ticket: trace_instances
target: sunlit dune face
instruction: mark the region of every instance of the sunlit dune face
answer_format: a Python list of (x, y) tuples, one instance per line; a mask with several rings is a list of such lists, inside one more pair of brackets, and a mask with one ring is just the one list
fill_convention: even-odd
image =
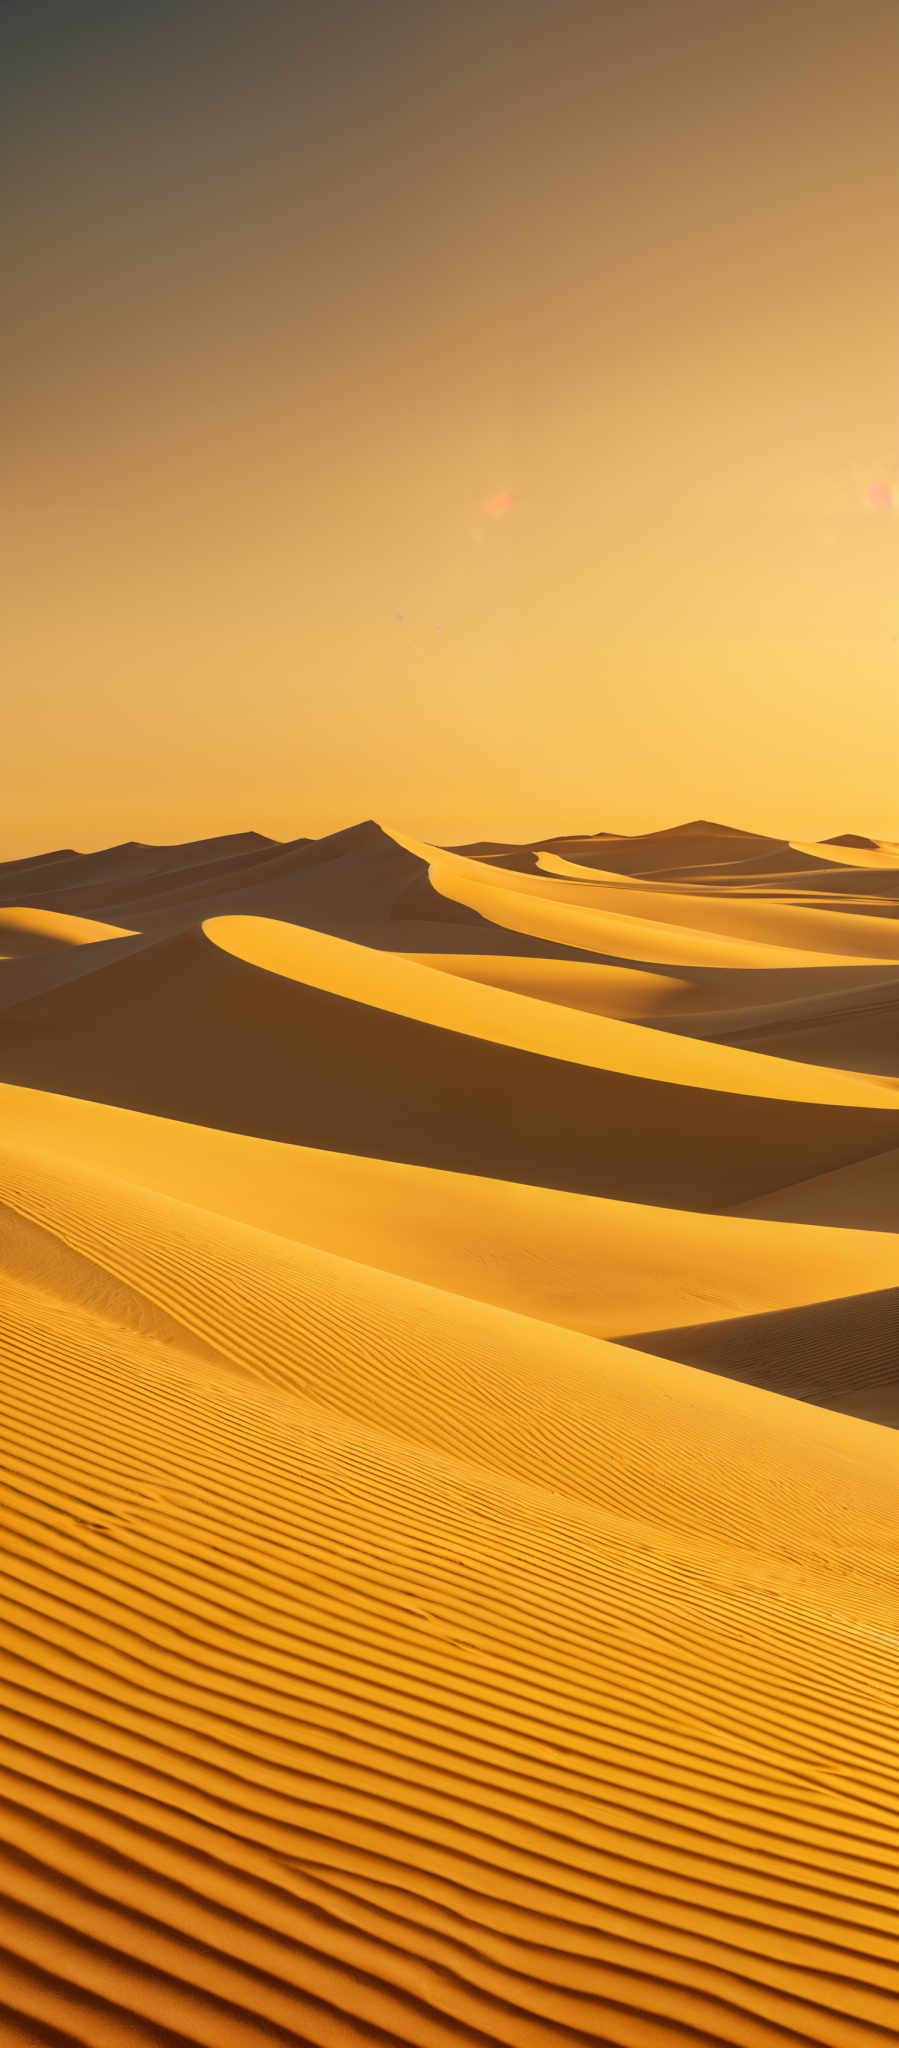
[[(11, 1838), (2, 1869), (0, 1991), (7, 2041), (170, 2039), (175, 1985), (182, 2045), (383, 2038), (402, 2048), (593, 2039), (854, 2048), (895, 2037), (881, 1959), (895, 1855), (882, 1819), (899, 1794), (883, 1699), (896, 1680), (895, 1459), (899, 1172), (899, 848), (859, 828), (808, 845), (695, 819), (629, 839), (583, 833), (506, 845), (487, 818), (469, 855), (361, 820), (321, 840), (269, 841), (252, 832), (0, 864), (0, 946), (26, 957), (0, 960), (0, 1365), (6, 1493), (0, 1591), (10, 1679), (0, 1780)], [(514, 546), (484, 518), (484, 581), (502, 590)], [(414, 645), (431, 615), (417, 592), (396, 623)]]

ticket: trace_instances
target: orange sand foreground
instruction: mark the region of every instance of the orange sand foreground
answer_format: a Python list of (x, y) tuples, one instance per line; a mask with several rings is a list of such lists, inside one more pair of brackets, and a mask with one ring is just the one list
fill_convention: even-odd
[(285, 846), (251, 834), (181, 846), (57, 852), (0, 868), (0, 1197), (5, 1515), (0, 2043), (259, 2048), (264, 2043), (756, 2048), (868, 2048), (899, 2040), (899, 1459), (899, 847), (858, 836), (794, 846), (700, 821), (662, 833), (440, 850), (369, 824)]

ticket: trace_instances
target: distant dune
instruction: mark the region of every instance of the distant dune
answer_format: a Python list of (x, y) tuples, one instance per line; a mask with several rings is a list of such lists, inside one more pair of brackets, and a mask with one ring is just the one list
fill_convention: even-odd
[(702, 820), (631, 838), (599, 832), (443, 850), (367, 820), (319, 840), (239, 833), (179, 846), (63, 850), (0, 866), (0, 1249), (5, 1490), (0, 2041), (46, 2048), (262, 2048), (262, 2044), (663, 2048), (877, 2048), (899, 2038), (896, 1450), (899, 1407), (899, 846), (852, 832), (809, 845)]

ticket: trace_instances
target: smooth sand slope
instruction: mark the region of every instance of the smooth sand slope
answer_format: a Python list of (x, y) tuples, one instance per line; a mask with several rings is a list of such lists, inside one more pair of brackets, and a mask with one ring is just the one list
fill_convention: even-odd
[(29, 958), (52, 951), (58, 951), (99, 941), (107, 941), (111, 935), (109, 924), (37, 908), (11, 906), (0, 909), (0, 959), (4, 962), (22, 957)]
[[(888, 843), (800, 848), (699, 821), (625, 842), (606, 835), (446, 854), (367, 825), (282, 846), (249, 833), (179, 848), (127, 846), (0, 867), (10, 957), (0, 960), (0, 1224), (4, 1522), (0, 1897), (0, 2041), (57, 2048), (252, 2048), (261, 2043), (758, 2048), (883, 2048), (899, 2039), (899, 1608), (897, 1423), (899, 1418), (899, 1097), (887, 1063), (898, 958)], [(868, 852), (872, 892), (828, 886)]]
[(0, 910), (0, 1011), (81, 977), (140, 948), (144, 941), (140, 934), (95, 921), (41, 909), (8, 908)]
[(519, 873), (408, 841), (402, 842), (428, 858), (432, 886), (452, 901), (498, 926), (599, 954), (608, 961), (682, 967), (780, 968), (851, 966), (855, 961), (876, 963), (888, 968), (899, 960), (899, 930), (888, 915), (845, 915), (841, 912), (726, 888), (605, 875), (553, 860), (552, 872)]
[(406, 1278), (593, 1335), (621, 1337), (654, 1324), (709, 1321), (899, 1286), (899, 1235), (776, 1224), (594, 1198), (342, 1153), (275, 1143), (65, 1097), (7, 1087), (0, 1089), (0, 1199), (15, 1211), (17, 1175), (49, 1157), (60, 1176), (85, 1162), (125, 1183)]
[(899, 1423), (899, 1288), (894, 1288), (778, 1311), (663, 1330), (629, 1340), (661, 1355), (758, 1385), (760, 1358), (764, 1361), (764, 1385), (786, 1394), (892, 1426)]
[(899, 1217), (899, 1152), (897, 1148), (854, 1165), (783, 1187), (767, 1197), (742, 1205), (744, 1214), (761, 1217), (768, 1215), (786, 1220), (882, 1231), (896, 1231)]
[(272, 1248), (263, 1235), (73, 1170), (20, 1194), (92, 1254), (151, 1288), (186, 1342), (84, 1298), (41, 1249), (30, 1280), (22, 1242), (7, 1327), (10, 1499), (5, 1801), (15, 1854), (4, 1857), (5, 2002), (20, 2039), (33, 2022), (85, 2040), (535, 2041), (883, 2042), (892, 2028), (895, 1738), (889, 1693), (893, 1439), (869, 1426), (451, 1298), (308, 1250)]
[[(675, 1015), (672, 1026), (680, 1033), (833, 1069), (845, 1066), (883, 1078), (899, 1076), (899, 987), (894, 980), (872, 982), (861, 988), (820, 994), (804, 1000), (793, 998), (776, 1005), (757, 1004), (738, 1010)], [(650, 1021), (669, 1024), (670, 1016), (657, 1015)]]
[[(894, 1148), (899, 1122), (897, 1095), (869, 1080), (700, 1044), (484, 989), (341, 940), (249, 919), (170, 939), (0, 1015), (0, 1070), (7, 1079), (267, 1138), (583, 1192), (689, 1208), (733, 1207), (796, 1180)], [(250, 953), (279, 964), (261, 968)]]

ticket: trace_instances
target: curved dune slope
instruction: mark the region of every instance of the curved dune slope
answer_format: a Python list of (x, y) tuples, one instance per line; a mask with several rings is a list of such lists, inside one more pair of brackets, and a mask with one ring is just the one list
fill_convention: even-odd
[(541, 1001), (606, 1017), (632, 1020), (659, 1015), (677, 1015), (682, 1008), (692, 1015), (700, 993), (694, 982), (673, 973), (641, 971), (638, 967), (621, 967), (589, 960), (548, 958), (520, 953), (415, 953), (407, 955), (418, 964)]
[[(479, 988), (335, 940), (249, 920), (217, 928), (234, 944), (273, 947), (282, 966), (302, 960), (305, 982), (252, 965), (195, 933), (165, 942), (0, 1016), (0, 1071), (4, 1079), (269, 1138), (673, 1207), (724, 1208), (895, 1145), (895, 1096), (866, 1082), (686, 1041), (556, 1009), (544, 1020), (541, 1005)], [(707, 1071), (751, 1082), (753, 1063), (766, 1085), (836, 1095), (840, 1101), (782, 1099), (695, 1086), (663, 1077), (699, 1072)], [(632, 1057), (650, 1071), (633, 1073), (576, 1061), (602, 1058), (599, 1030), (619, 1064)], [(483, 998), (486, 1038), (475, 1035), (474, 997)]]
[[(427, 881), (425, 864), (370, 820), (317, 841), (302, 838), (286, 843), (267, 841), (254, 833), (171, 848), (123, 847), (93, 856), (76, 856), (65, 868), (34, 876), (30, 885), (37, 900), (50, 911), (76, 911), (146, 930), (177, 929), (204, 916), (242, 908), (253, 913), (297, 918), (314, 926), (390, 919), (398, 902), (420, 877)], [(426, 915), (433, 919), (454, 917), (476, 926), (472, 913), (451, 911), (445, 900), (425, 886)], [(0, 867), (0, 902), (4, 886)]]
[[(735, 877), (726, 885), (729, 891), (743, 895), (754, 892), (763, 900), (779, 896), (796, 903), (822, 904), (843, 911), (862, 911), (872, 915), (894, 915), (899, 904), (899, 868), (880, 865), (866, 868), (863, 874), (850, 867), (825, 867), (799, 877), (792, 874), (773, 874), (761, 880), (737, 881)], [(720, 887), (723, 894), (725, 885), (721, 882)]]
[[(650, 924), (668, 924), (761, 946), (845, 959), (858, 958), (887, 963), (899, 958), (899, 929), (892, 928), (893, 905), (876, 901), (849, 905), (841, 894), (836, 909), (821, 904), (820, 896), (792, 889), (788, 894), (744, 886), (642, 878), (607, 878), (551, 856), (540, 856), (541, 865), (546, 865), (546, 894), (603, 913), (645, 915)], [(518, 890), (539, 884), (540, 878), (515, 877)]]
[(57, 945), (34, 954), (0, 962), (0, 1012), (12, 1010), (90, 975), (140, 950), (149, 942), (141, 934), (124, 934), (82, 945)]
[(0, 956), (0, 1013), (77, 980), (127, 956), (148, 942), (140, 935), (74, 916), (34, 909), (0, 909), (0, 948), (5, 949), (6, 957)]
[(537, 857), (539, 873), (559, 881), (584, 885), (579, 892), (583, 900), (591, 901), (599, 889), (625, 890), (624, 900), (634, 903), (637, 890), (647, 897), (679, 897), (694, 906), (703, 901), (742, 905), (741, 915), (745, 920), (747, 903), (766, 910), (771, 906), (782, 905), (880, 917), (894, 916), (899, 905), (899, 868), (881, 865), (866, 868), (862, 876), (854, 867), (822, 865), (807, 873), (781, 867), (762, 874), (756, 869), (749, 873), (739, 869), (692, 870), (660, 876), (640, 877), (607, 876), (597, 871), (542, 852)]
[(899, 2039), (899, 1675), (896, 1433), (899, 1416), (899, 1091), (863, 1068), (888, 1063), (899, 987), (899, 887), (885, 841), (805, 850), (703, 821), (629, 840), (603, 834), (451, 855), (364, 823), (316, 842), (229, 838), (0, 866), (11, 953), (0, 961), (0, 1610), (0, 2042), (21, 2048), (888, 2048)]
[(35, 855), (23, 857), (0, 863), (0, 883), (5, 893), (6, 883), (17, 877), (33, 876), (39, 870), (80, 858), (76, 849), (68, 847), (54, 849)]
[(845, 834), (819, 843), (791, 842), (796, 851), (827, 859), (835, 863), (856, 867), (886, 867), (899, 868), (899, 844), (886, 840), (876, 840), (859, 835)]
[(250, 832), (172, 845), (156, 845), (131, 841), (86, 854), (70, 850), (49, 856), (39, 862), (0, 864), (0, 898), (6, 894), (6, 884), (30, 866), (36, 882), (56, 890), (108, 881), (128, 882), (139, 877), (170, 872), (238, 853), (246, 854), (272, 844), (261, 835)]
[(754, 1051), (825, 1067), (849, 1069), (882, 1077), (899, 1077), (899, 990), (894, 983), (875, 982), (860, 990), (752, 1010), (695, 1017), (677, 1016), (675, 1030)]
[(231, 2044), (380, 2042), (554, 2048), (559, 2041), (678, 2048), (686, 2042), (871, 2048), (890, 2039), (897, 1978), (895, 1684), (892, 1439), (868, 1426), (377, 1275), (87, 1174), (44, 1167), (18, 1191), (43, 1224), (223, 1354), (221, 1364), (96, 1306), (55, 1293), (47, 1257), (12, 1290), (3, 1335), (7, 1405), (3, 1808), (17, 1844), (2, 1860), (3, 2024), (11, 2040)]
[(899, 1148), (843, 1168), (784, 1186), (770, 1195), (742, 1205), (742, 1214), (828, 1226), (893, 1232), (899, 1215)]
[(9, 958), (45, 953), (52, 948), (81, 946), (125, 935), (121, 928), (117, 931), (108, 924), (61, 912), (31, 907), (8, 906), (0, 909), (0, 957)]
[(899, 933), (885, 917), (858, 915), (846, 920), (840, 912), (762, 899), (755, 894), (742, 898), (710, 888), (694, 889), (628, 877), (603, 875), (551, 858), (567, 872), (524, 873), (493, 868), (397, 835), (401, 842), (427, 860), (432, 883), (437, 891), (496, 925), (597, 954), (619, 964), (696, 967), (781, 968), (850, 966), (864, 960), (889, 967), (899, 956)]
[(630, 1343), (667, 1358), (767, 1388), (879, 1423), (899, 1425), (899, 1288), (895, 1288), (714, 1323), (707, 1322), (628, 1338)]
[[(624, 1021), (654, 1023), (668, 1021), (677, 1032), (741, 1043), (740, 1033), (785, 1017), (789, 1023), (838, 1015), (856, 1001), (863, 1012), (892, 987), (899, 992), (899, 964), (891, 967), (885, 980), (883, 967), (864, 964), (763, 968), (640, 967), (572, 957), (544, 956), (535, 950), (490, 950), (488, 939), (479, 952), (410, 951), (407, 956), (418, 964), (558, 1005)], [(845, 1067), (859, 1071), (859, 1042), (851, 1037)], [(797, 1057), (788, 1037), (783, 1051), (774, 1043), (769, 1050), (779, 1057)], [(870, 1072), (888, 1072), (889, 1060), (884, 1069), (872, 1064)]]
[[(95, 854), (55, 854), (42, 862), (0, 863), (0, 903), (19, 903), (23, 896), (50, 911), (82, 915), (113, 908), (113, 921), (117, 905), (174, 887), (187, 874), (203, 874), (211, 864), (225, 866), (234, 860), (251, 860), (273, 844), (255, 831), (237, 831), (217, 840), (196, 840), (185, 846), (143, 846), (133, 839), (123, 846), (107, 846)], [(120, 923), (132, 925), (134, 921), (121, 914)]]
[(697, 819), (687, 824), (646, 834), (626, 835), (598, 835), (586, 839), (558, 838), (542, 842), (535, 850), (555, 854), (621, 874), (650, 875), (666, 872), (675, 866), (683, 867), (712, 868), (727, 862), (745, 861), (769, 854), (784, 844), (769, 837)]
[[(749, 855), (738, 855), (692, 864), (671, 865), (658, 872), (666, 882), (686, 881), (736, 886), (763, 882), (768, 878), (787, 877), (806, 887), (822, 871), (835, 872), (833, 860), (824, 848), (820, 854), (801, 850), (787, 842), (774, 842), (764, 851)], [(598, 858), (595, 865), (603, 866)]]
[(187, 873), (163, 893), (156, 885), (146, 895), (142, 910), (147, 921), (171, 921), (188, 913), (194, 919), (243, 907), (248, 913), (296, 918), (313, 926), (348, 919), (358, 921), (389, 917), (396, 900), (423, 866), (370, 820), (317, 841), (305, 839), (266, 847), (261, 855)]
[[(74, 1313), (71, 1255), (96, 1272), (95, 1293), (82, 1282), (86, 1310), (122, 1326), (117, 1302), (106, 1298), (109, 1284), (126, 1293), (254, 1379), (317, 1399), (334, 1411), (520, 1479), (533, 1480), (595, 1506), (654, 1521), (700, 1547), (731, 1542), (829, 1573), (828, 1518), (849, 1510), (823, 1499), (813, 1506), (800, 1550), (793, 1532), (784, 1532), (781, 1551), (766, 1524), (777, 1495), (780, 1452), (735, 1499), (723, 1487), (713, 1452), (730, 1438), (737, 1413), (746, 1480), (773, 1422), (763, 1396), (675, 1366), (642, 1363), (635, 1381), (632, 1355), (621, 1347), (436, 1289), (199, 1209), (70, 1161), (62, 1174), (52, 1157), (21, 1151), (4, 1169), (4, 1205), (41, 1237), (34, 1283)], [(692, 1469), (690, 1484), (671, 1483), (669, 1430), (684, 1434), (684, 1475)], [(623, 1448), (640, 1448), (636, 1468), (626, 1459), (610, 1469), (603, 1449), (613, 1426)], [(653, 1403), (660, 1432), (642, 1445), (643, 1402)], [(641, 1495), (655, 1471), (669, 1474), (654, 1506)], [(52, 1239), (63, 1247), (63, 1285), (53, 1282)], [(824, 1413), (816, 1417), (819, 1442), (827, 1442)], [(830, 1418), (831, 1442), (839, 1443), (839, 1419)], [(20, 1271), (28, 1250), (17, 1245)]]
[(23, 1153), (50, 1155), (60, 1173), (85, 1161), (120, 1180), (382, 1270), (590, 1334), (619, 1337), (632, 1330), (746, 1314), (899, 1284), (899, 1240), (885, 1234), (806, 1228), (628, 1204), (339, 1153), (283, 1145), (150, 1117), (113, 1107), (6, 1087), (0, 1090), (0, 1201), (12, 1199), (10, 1176)]
[(679, 1085), (808, 1102), (827, 1101), (881, 1108), (890, 1098), (874, 1085), (834, 1074), (825, 1081), (818, 1073), (799, 1074), (795, 1065), (744, 1054), (734, 1058), (726, 1047), (700, 1048), (676, 1040), (652, 1038), (621, 1020), (580, 1015), (555, 1007), (548, 1013), (542, 1004), (509, 992), (470, 986), (420, 968), (415, 962), (363, 948), (329, 935), (259, 918), (217, 918), (204, 928), (215, 944), (256, 967), (410, 1019), (539, 1055)]

